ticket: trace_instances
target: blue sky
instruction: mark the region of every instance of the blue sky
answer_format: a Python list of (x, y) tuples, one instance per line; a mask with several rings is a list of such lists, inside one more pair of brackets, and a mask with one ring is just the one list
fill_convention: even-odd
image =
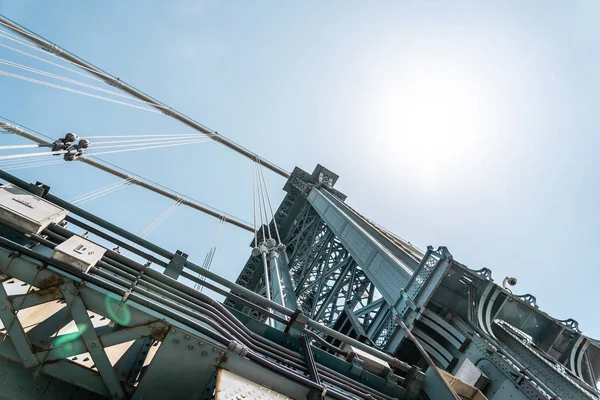
[[(515, 294), (534, 293), (541, 308), (559, 319), (574, 318), (586, 334), (600, 338), (596, 307), (599, 262), (594, 255), (600, 237), (598, 136), (600, 83), (599, 2), (527, 1), (480, 2), (469, 1), (339, 2), (114, 1), (76, 2), (0, 1), (0, 12), (290, 171), (296, 165), (310, 172), (318, 162), (341, 175), (337, 187), (348, 195), (348, 203), (372, 219), (420, 247), (446, 245), (457, 259), (474, 269), (489, 267), (498, 283), (507, 275), (518, 277)], [(0, 76), (0, 115), (57, 138), (69, 130), (82, 135), (192, 133), (187, 127), (165, 117)], [(252, 167), (248, 160), (213, 142), (190, 147), (107, 155), (105, 159), (246, 220), (252, 221)], [(216, 220), (181, 207), (148, 238), (172, 250), (181, 249), (201, 263), (217, 224)], [(169, 206), (171, 202), (137, 188), (127, 188), (85, 207), (137, 233)], [(62, 165), (15, 171), (23, 179), (48, 183), (56, 194), (68, 199), (116, 180), (85, 165)], [(234, 280), (248, 256), (251, 234), (226, 226), (212, 269)], [(0, 48), (0, 57), (57, 73), (65, 73)], [(283, 179), (267, 172), (269, 189), (277, 204), (283, 197)], [(16, 139), (1, 137), (1, 141), (22, 143)]]

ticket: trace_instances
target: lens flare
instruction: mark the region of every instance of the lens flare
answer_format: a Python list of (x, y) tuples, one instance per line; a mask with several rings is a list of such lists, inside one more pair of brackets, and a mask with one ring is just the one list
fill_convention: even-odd
[(105, 299), (105, 305), (106, 311), (110, 319), (117, 324), (122, 325), (128, 325), (131, 320), (131, 312), (128, 306), (124, 303), (107, 296)]

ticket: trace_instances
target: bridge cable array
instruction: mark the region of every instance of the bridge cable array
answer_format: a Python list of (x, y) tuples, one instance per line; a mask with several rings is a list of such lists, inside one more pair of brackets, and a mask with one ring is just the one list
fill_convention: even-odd
[(109, 85), (115, 87), (121, 91), (143, 102), (162, 113), (181, 122), (195, 130), (226, 146), (240, 154), (253, 160), (260, 160), (265, 167), (287, 179), (291, 174), (280, 167), (264, 159), (240, 145), (214, 131), (133, 87), (62, 48), (38, 35), (15, 23), (0, 14), (0, 24), (11, 33), (2, 37), (37, 51), (44, 52), (89, 72), (89, 74)]
[[(161, 214), (145, 228), (139, 235), (142, 238), (146, 238), (163, 222), (174, 212), (181, 203), (183, 199), (179, 198), (171, 205)], [(131, 252), (127, 250), (121, 254), (125, 256)], [(132, 244), (132, 245), (136, 249), (138, 245)]]
[(112, 193), (125, 187), (131, 184), (131, 181), (135, 178), (127, 178), (129, 179), (118, 181), (100, 188), (76, 197), (69, 200), (69, 202), (75, 205), (80, 205), (104, 196), (108, 194)]
[[(68, 142), (66, 139), (60, 139), (64, 141), (59, 147), (57, 140), (53, 144), (52, 152), (38, 152), (4, 155), (0, 155), (0, 165), (11, 166), (16, 166), (19, 162), (12, 164), (10, 163), (4, 164), (5, 161), (52, 155), (69, 155), (69, 159), (65, 158), (65, 161), (71, 161), (78, 157), (84, 156), (83, 150), (89, 148), (94, 150), (101, 149), (110, 149), (110, 151), (84, 153), (88, 155), (110, 154), (115, 153), (170, 147), (190, 144), (205, 143), (211, 140), (207, 138), (199, 137), (195, 137), (181, 136), (131, 140), (96, 142), (93, 147), (91, 142), (86, 139), (80, 140), (79, 144), (75, 145), (73, 141)], [(0, 150), (9, 150), (23, 148), (41, 148), (50, 146), (38, 145), (17, 145), (13, 146), (1, 146)], [(72, 159), (70, 156), (73, 150), (79, 150)], [(124, 150), (113, 150), (118, 148), (129, 148)], [(22, 166), (30, 163), (24, 162)]]
[[(253, 164), (253, 195), (254, 217), (254, 247), (252, 251), (252, 256), (261, 257), (263, 262), (264, 272), (265, 295), (268, 300), (271, 300), (271, 287), (269, 273), (269, 261), (272, 261), (276, 280), (280, 303), (285, 306), (283, 284), (279, 271), (278, 257), (282, 254), (285, 256), (285, 246), (281, 241), (269, 194), (260, 160), (256, 160)], [(259, 229), (257, 225), (257, 211), (259, 215), (261, 235), (260, 242), (258, 235)], [(270, 212), (273, 229), (269, 221), (269, 210)], [(269, 318), (268, 322), (272, 325), (273, 321)]]
[[(205, 257), (202, 267), (207, 270), (210, 271), (213, 260), (220, 240), (221, 234), (224, 224), (224, 220), (222, 217), (219, 221), (211, 242), (211, 246)], [(194, 288), (202, 293), (203, 287), (200, 283), (196, 283), (194, 286)], [(202, 281), (206, 280), (205, 276), (198, 274), (198, 279)]]
[[(0, 43), (1, 48), (27, 58), (36, 63), (34, 66), (0, 58), (0, 64), (16, 71), (9, 70), (0, 71), (1, 75), (34, 83), (135, 108), (139, 108), (154, 112), (161, 112), (182, 122), (202, 134), (201, 139), (209, 138), (224, 144), (242, 155), (261, 161), (264, 166), (287, 178), (289, 173), (210, 129), (203, 126), (164, 104), (148, 96), (117, 78), (80, 59), (39, 36), (0, 16), (0, 24), (4, 30), (0, 30)], [(199, 143), (191, 140), (198, 138), (198, 135), (174, 135), (168, 144), (158, 140), (145, 140), (145, 146), (141, 146), (143, 135), (132, 137), (137, 139), (131, 146), (129, 141), (119, 140), (102, 143), (95, 143), (93, 150), (81, 155), (81, 160), (88, 164), (125, 178), (124, 174), (101, 167), (99, 163), (87, 156), (110, 154), (176, 146)], [(12, 170), (60, 164), (60, 161), (49, 160), (12, 162), (14, 160), (39, 158), (38, 154), (22, 154), (0, 155), (0, 167)], [(108, 88), (104, 88), (52, 72), (40, 69), (40, 61), (53, 69), (58, 68), (116, 88), (117, 92)], [(219, 218), (226, 214), (213, 212), (211, 207), (202, 207), (201, 203), (185, 197), (184, 204)], [(141, 182), (137, 180), (131, 182), (167, 197), (174, 198), (171, 194), (159, 189), (157, 184)], [(223, 221), (250, 230), (250, 225), (236, 218), (225, 216)], [(79, 68), (75, 69), (47, 59), (51, 57)], [(51, 82), (57, 80), (69, 85), (77, 85), (78, 89)], [(44, 78), (35, 79), (28, 74), (34, 74)], [(68, 154), (63, 150), (56, 150), (58, 154)], [(33, 135), (25, 135), (28, 139)], [(91, 197), (90, 201), (99, 197)], [(20, 75), (25, 72), (28, 76)], [(149, 105), (152, 109), (144, 107)], [(37, 55), (32, 52), (42, 53)], [(101, 94), (91, 93), (96, 91)], [(120, 99), (110, 98), (114, 96)], [(156, 135), (148, 135), (149, 138)]]
[[(49, 78), (58, 80), (82, 87), (143, 104), (155, 106), (154, 104), (134, 97), (130, 95), (92, 85), (36, 68), (0, 58), (0, 64)], [(106, 97), (83, 91), (35, 79), (25, 76), (4, 71), (0, 71), (0, 75), (22, 80), (41, 85), (82, 95), (155, 113), (161, 113), (161, 111)], [(36, 56), (26, 51), (22, 50), (0, 43), (0, 47), (5, 49), (31, 58), (62, 69), (94, 80), (102, 83), (106, 83), (102, 79), (96, 78), (90, 75), (64, 66), (41, 57)], [(17, 43), (48, 55), (55, 56), (46, 51), (24, 42), (7, 36), (4, 31), (0, 31), (0, 38), (10, 40)]]

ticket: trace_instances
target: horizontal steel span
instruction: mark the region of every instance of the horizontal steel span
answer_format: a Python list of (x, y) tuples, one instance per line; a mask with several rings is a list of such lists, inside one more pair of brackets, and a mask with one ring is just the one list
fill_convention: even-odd
[[(221, 219), (225, 222), (254, 233), (253, 226), (227, 215), (220, 213), (197, 202), (186, 199), (174, 192), (165, 189), (151, 183), (143, 180), (138, 177), (129, 175), (119, 170), (102, 163), (83, 156), (77, 159), (82, 162), (109, 173), (120, 178), (127, 180), (131, 183), (149, 190), (160, 195), (180, 202), (185, 205), (219, 219)], [(48, 145), (53, 143), (14, 125), (0, 121), (0, 128), (33, 141), (39, 144)]]
[(230, 140), (159, 101), (147, 95), (128, 84), (74, 55), (64, 49), (21, 26), (0, 14), (0, 21), (4, 27), (9, 29), (16, 34), (32, 42), (55, 55), (76, 65), (93, 75), (101, 79), (108, 84), (121, 90), (157, 109), (163, 113), (181, 122), (195, 130), (222, 144), (254, 161), (258, 162), (265, 167), (288, 179), (291, 174), (280, 167), (262, 158), (256, 154)]

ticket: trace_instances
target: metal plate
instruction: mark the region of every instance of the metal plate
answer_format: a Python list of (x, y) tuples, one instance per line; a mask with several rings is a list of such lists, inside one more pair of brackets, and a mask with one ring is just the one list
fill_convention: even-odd
[(55, 248), (52, 258), (77, 268), (82, 271), (86, 272), (89, 268), (97, 263), (102, 257), (106, 251), (106, 249), (79, 236), (72, 236)]
[(47, 227), (52, 222), (56, 223), (61, 221), (67, 215), (68, 211), (49, 202), (44, 199), (34, 195), (29, 192), (12, 185), (0, 186), (0, 220), (7, 222), (37, 234)]
[(231, 372), (221, 368), (219, 368), (218, 372), (215, 396), (215, 400), (239, 400), (246, 399), (250, 400), (257, 399), (268, 399), (291, 400), (291, 398), (283, 395), (271, 389), (241, 377)]

